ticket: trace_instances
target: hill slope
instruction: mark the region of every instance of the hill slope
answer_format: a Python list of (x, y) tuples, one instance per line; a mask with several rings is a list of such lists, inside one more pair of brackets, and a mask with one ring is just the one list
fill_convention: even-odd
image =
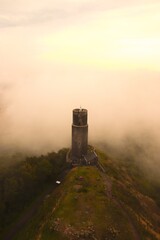
[(119, 162), (110, 158), (99, 152), (99, 158), (104, 167), (105, 172), (100, 171), (97, 167), (77, 167), (71, 170), (62, 184), (50, 195), (45, 198), (42, 206), (39, 212), (26, 228), (14, 239), (18, 240), (22, 239), (47, 240), (55, 239), (57, 240), (66, 239), (77, 240), (75, 239), (120, 240), (156, 240), (160, 239), (160, 209), (158, 205), (160, 202), (158, 191), (160, 190), (158, 183), (154, 183), (139, 169), (133, 163)]

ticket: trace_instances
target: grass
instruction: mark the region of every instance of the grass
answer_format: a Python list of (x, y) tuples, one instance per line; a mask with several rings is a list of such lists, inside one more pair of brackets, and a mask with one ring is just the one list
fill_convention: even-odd
[[(47, 240), (46, 236), (52, 236), (52, 239), (57, 239), (57, 231), (51, 231), (50, 229), (52, 224), (54, 223), (55, 219), (61, 219), (61, 223), (63, 227), (68, 225), (73, 227), (77, 231), (85, 226), (93, 225), (95, 229), (95, 234), (98, 239), (105, 239), (105, 237), (113, 235), (110, 228), (116, 229), (118, 236), (118, 238), (115, 237), (114, 239), (124, 240), (133, 239), (132, 233), (125, 227), (129, 225), (128, 224), (121, 211), (121, 209), (117, 208), (113, 202), (108, 198), (105, 192), (105, 188), (103, 180), (99, 172), (96, 167), (79, 167), (72, 170), (66, 180), (63, 186), (60, 187), (64, 190), (64, 195), (58, 207), (46, 224), (43, 234), (43, 240)], [(119, 223), (127, 231), (122, 231), (119, 227)], [(77, 190), (75, 186), (81, 186), (81, 188)], [(61, 234), (61, 239), (64, 239), (65, 235)]]
[[(150, 239), (153, 240), (159, 240), (153, 232), (148, 230), (138, 218), (142, 216), (156, 228), (156, 221), (154, 218), (155, 211), (149, 204), (147, 201), (145, 203), (146, 196), (156, 195), (156, 189), (151, 181), (147, 180), (144, 174), (141, 174), (140, 169), (134, 164), (136, 163), (115, 160), (107, 156), (102, 151), (97, 151), (98, 156), (106, 171), (107, 178), (112, 182), (112, 194), (115, 201), (106, 195), (106, 187), (104, 179), (99, 170), (95, 167), (85, 167), (87, 166), (73, 168), (66, 177), (64, 181), (45, 201), (37, 213), (28, 225), (19, 234), (14, 240), (38, 240), (37, 235), (41, 236), (40, 240), (65, 240), (70, 239), (68, 234), (64, 233), (67, 228), (75, 232), (83, 230), (91, 226), (94, 228), (95, 237), (99, 240), (111, 239), (116, 240), (134, 240), (133, 225), (142, 240)], [(59, 221), (58, 228), (55, 228), (56, 221)], [(130, 225), (132, 221), (133, 226)], [(120, 203), (119, 206), (116, 202)]]
[[(155, 218), (155, 214), (160, 217), (160, 209), (157, 207), (160, 206), (160, 196), (158, 193), (160, 188), (160, 184), (150, 177), (145, 171), (134, 159), (130, 160), (129, 159), (125, 160), (121, 159), (122, 160), (113, 159), (109, 158), (99, 151), (97, 151), (100, 160), (104, 167), (108, 175), (112, 177), (113, 181), (112, 189), (114, 197), (124, 204), (125, 207), (128, 212), (133, 223), (139, 233), (141, 239), (160, 239), (160, 235), (157, 236), (158, 228), (160, 221)], [(146, 226), (147, 221), (151, 225), (150, 229)], [(138, 220), (142, 217), (144, 221)]]
[[(30, 239), (31, 240), (35, 240), (36, 238), (36, 236), (39, 231), (41, 224), (49, 217), (50, 213), (50, 211), (54, 205), (55, 205), (61, 194), (61, 193), (58, 188), (51, 195), (47, 195), (42, 204), (37, 211), (30, 221), (25, 226), (16, 236), (14, 239), (15, 240), (26, 240)], [(24, 211), (27, 212), (27, 209)], [(34, 205), (34, 202), (33, 203)], [(30, 206), (29, 207), (30, 209)], [(24, 212), (23, 213), (24, 215)]]

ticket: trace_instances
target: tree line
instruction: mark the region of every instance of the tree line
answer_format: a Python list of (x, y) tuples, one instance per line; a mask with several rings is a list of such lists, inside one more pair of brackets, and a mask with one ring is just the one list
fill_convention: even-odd
[(66, 157), (67, 149), (62, 149), (57, 152), (48, 153), (47, 155), (28, 157), (24, 160), (15, 164), (15, 165), (11, 166), (6, 169), (0, 169), (0, 231), (16, 217), (18, 211), (20, 211), (35, 198), (36, 194), (37, 195), (50, 184), (57, 179), (60, 173), (61, 173), (67, 168)]

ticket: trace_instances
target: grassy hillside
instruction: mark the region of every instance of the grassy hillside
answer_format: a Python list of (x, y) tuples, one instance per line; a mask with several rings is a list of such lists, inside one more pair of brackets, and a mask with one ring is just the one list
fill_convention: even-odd
[(156, 240), (160, 239), (160, 207), (159, 209), (160, 198), (158, 191), (160, 192), (160, 187), (158, 183), (154, 182), (146, 176), (144, 172), (139, 169), (133, 162), (119, 162), (106, 156), (105, 154), (98, 152), (100, 162), (104, 165), (105, 172), (101, 172), (97, 167), (77, 167), (71, 170), (62, 184), (51, 194), (46, 196), (40, 209), (29, 224), (16, 236), (15, 240), (51, 240), (55, 240), (69, 239), (74, 240), (79, 239), (116, 240)]

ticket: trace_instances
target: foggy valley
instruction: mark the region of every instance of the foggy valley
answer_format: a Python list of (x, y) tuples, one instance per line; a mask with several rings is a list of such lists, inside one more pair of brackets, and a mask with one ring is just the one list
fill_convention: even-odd
[[(103, 71), (91, 71), (79, 69), (79, 76), (76, 76), (77, 68), (74, 75), (74, 70), (67, 68), (65, 75), (65, 79), (62, 78), (63, 73), (51, 70), (51, 76), (46, 79), (23, 80), (20, 82), (16, 81), (1, 84), (1, 152), (11, 150), (14, 152), (21, 152), (27, 154), (44, 154), (65, 147), (70, 147), (71, 141), (72, 109), (81, 106), (87, 108), (89, 113), (89, 142), (95, 146), (100, 143), (105, 144), (113, 149), (117, 150), (120, 154), (131, 151), (131, 154), (135, 153), (135, 156), (141, 164), (146, 158), (146, 163), (155, 166), (160, 163), (159, 158), (160, 130), (160, 111), (158, 105), (160, 101), (159, 88), (160, 90), (160, 82), (157, 74), (143, 72), (131, 73), (113, 72), (107, 73)], [(138, 146), (137, 151), (134, 148), (136, 144)], [(54, 79), (49, 79), (53, 76)], [(153, 75), (153, 80), (150, 79)]]
[[(160, 212), (160, 200), (159, 196), (160, 186), (160, 95), (160, 4), (158, 0), (142, 0), (128, 1), (124, 0), (102, 1), (89, 0), (35, 1), (18, 0), (13, 3), (9, 0), (0, 0), (0, 7), (0, 181), (0, 236), (5, 240), (17, 240), (64, 239), (75, 240), (79, 239), (150, 240), (159, 240)], [(72, 110), (77, 109), (88, 109), (88, 127), (86, 124), (86, 151), (92, 150), (96, 157), (97, 165), (90, 168), (88, 164), (74, 167), (73, 155)], [(84, 222), (88, 228), (78, 233), (77, 226), (80, 230)], [(92, 225), (88, 225), (88, 216), (91, 216)], [(71, 153), (71, 163), (65, 161)], [(72, 219), (80, 219), (75, 226)], [(83, 211), (85, 221), (81, 215), (75, 215)], [(60, 186), (55, 185), (58, 179)], [(85, 159), (85, 153), (80, 155)], [(83, 203), (85, 207), (81, 209)]]

